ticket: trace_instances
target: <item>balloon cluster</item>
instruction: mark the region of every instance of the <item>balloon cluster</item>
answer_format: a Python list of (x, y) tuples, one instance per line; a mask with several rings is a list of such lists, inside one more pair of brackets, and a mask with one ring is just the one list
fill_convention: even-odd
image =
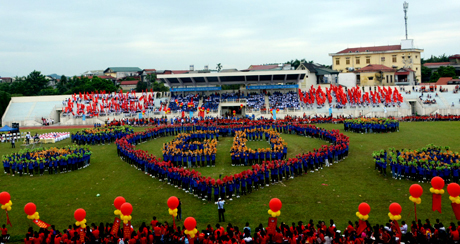
[(282, 203), (279, 198), (274, 198), (270, 200), (269, 204), (270, 210), (268, 210), (268, 214), (272, 216), (272, 217), (276, 217), (280, 216), (281, 213), (280, 210), (282, 207)]
[(391, 205), (390, 203), (389, 210), (390, 212), (388, 214), (389, 218), (394, 221), (396, 220), (396, 221), (401, 219), (401, 215), (402, 209), (400, 205), (401, 204), (396, 203), (392, 203)]
[(453, 202), (452, 203), (460, 204), (460, 185), (456, 183), (452, 183), (447, 186), (447, 190), (450, 196), (449, 195), (449, 199)]
[(243, 104), (240, 104), (240, 105), (241, 110), (244, 106)]
[(126, 202), (122, 204), (120, 208), (121, 213), (120, 218), (123, 222), (124, 224), (128, 224), (128, 223), (132, 218), (131, 214), (133, 210), (133, 208), (131, 204), (127, 202)]
[(183, 232), (186, 234), (190, 236), (190, 238), (194, 238), (196, 233), (197, 233), (196, 224), (196, 220), (192, 217), (187, 217), (184, 222), (184, 227), (187, 229)]
[(410, 201), (415, 202), (413, 203), (420, 204), (421, 202), (421, 197), (423, 193), (423, 188), (418, 184), (412, 184), (409, 190), (411, 196), (409, 197)]
[(177, 208), (179, 205), (179, 199), (177, 197), (173, 196), (172, 196), (167, 200), (167, 204), (169, 208), (169, 214), (176, 218), (178, 210)]
[(356, 212), (356, 216), (361, 220), (365, 221), (368, 220), (369, 216), (368, 214), (369, 214), (371, 210), (370, 205), (364, 202), (360, 204), (358, 208), (358, 212)]
[(6, 209), (4, 210), (9, 211), (13, 208), (11, 208), (12, 204), (11, 198), (9, 193), (7, 192), (1, 192), (0, 195), (0, 204), (2, 204), (1, 209)]
[(444, 190), (443, 188), (445, 184), (444, 180), (441, 177), (437, 176), (432, 178), (431, 183), (432, 187), (430, 188), (430, 192), (434, 194), (444, 194)]
[(36, 205), (33, 203), (27, 203), (24, 208), (25, 213), (27, 214), (27, 218), (32, 220), (33, 219), (37, 220), (38, 219), (40, 218), (38, 212), (36, 212)]
[(127, 201), (121, 196), (117, 196), (119, 197), (116, 197), (114, 201), (114, 205), (116, 209), (114, 212), (115, 215), (121, 215), (120, 207)]
[(78, 226), (80, 226), (82, 228), (86, 228), (86, 222), (87, 222), (85, 218), (86, 216), (86, 211), (84, 209), (80, 208), (74, 212), (74, 217), (76, 221), (75, 225)]

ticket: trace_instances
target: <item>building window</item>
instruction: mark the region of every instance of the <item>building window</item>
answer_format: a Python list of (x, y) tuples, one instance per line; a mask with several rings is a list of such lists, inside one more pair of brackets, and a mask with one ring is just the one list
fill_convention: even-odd
[(381, 62), (385, 62), (385, 57), (381, 57)]
[(388, 75), (386, 75), (386, 82), (388, 83), (389, 82)]
[(368, 78), (369, 80), (373, 80), (374, 77), (373, 76), (369, 76)]
[(371, 63), (370, 60), (371, 60), (369, 55), (368, 57), (367, 55), (366, 60), (366, 64), (370, 64)]
[(392, 55), (392, 62), (395, 63), (397, 62), (397, 55)]
[(390, 78), (390, 82), (393, 83), (393, 76), (391, 74)]
[(356, 64), (360, 64), (360, 58), (358, 57), (356, 57)]
[(338, 58), (336, 58), (336, 65), (340, 65), (340, 59)]
[(410, 57), (412, 56), (408, 56), (408, 59), (412, 58)]
[(350, 63), (350, 58), (348, 56), (346, 59), (346, 65), (349, 65)]

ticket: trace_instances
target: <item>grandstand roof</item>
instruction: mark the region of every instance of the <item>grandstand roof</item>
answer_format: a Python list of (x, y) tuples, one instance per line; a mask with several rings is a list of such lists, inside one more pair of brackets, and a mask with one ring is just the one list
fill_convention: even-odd
[(375, 72), (379, 71), (386, 72), (394, 72), (395, 70), (395, 69), (388, 67), (384, 65), (376, 65), (370, 64), (358, 70), (354, 71), (355, 73), (370, 72)]
[(268, 70), (270, 71), (246, 72), (230, 72), (208, 73), (195, 73), (173, 74), (159, 74), (158, 78), (167, 84), (171, 87), (200, 86), (236, 84), (267, 84), (290, 83), (297, 83), (301, 80), (303, 80), (308, 71), (304, 70)]
[(319, 76), (319, 75), (334, 74), (339, 74), (339, 72), (331, 69), (324, 66), (319, 65), (305, 62), (300, 64), (311, 72), (309, 73), (314, 73)]
[(276, 64), (273, 65), (250, 65), (250, 67), (246, 70), (248, 71), (252, 71), (269, 70), (275, 70), (280, 69), (283, 67)]

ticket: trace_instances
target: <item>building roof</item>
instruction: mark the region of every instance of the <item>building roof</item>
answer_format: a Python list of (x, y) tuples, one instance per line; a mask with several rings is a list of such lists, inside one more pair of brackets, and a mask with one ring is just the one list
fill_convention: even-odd
[(450, 55), (449, 59), (460, 59), (460, 54), (456, 54), (451, 56)]
[(156, 71), (156, 69), (145, 69), (142, 71), (150, 72), (148, 71), (152, 72)]
[(138, 67), (109, 67), (103, 72), (105, 73), (109, 72), (109, 70), (112, 72), (138, 72), (143, 70)]
[(388, 67), (384, 65), (376, 65), (370, 64), (366, 66), (362, 68), (361, 68), (358, 70), (354, 71), (355, 73), (370, 72), (376, 72), (380, 71), (385, 72), (394, 72), (395, 70), (395, 69)]
[(326, 67), (310, 63), (308, 63), (305, 62), (300, 64), (310, 71), (310, 73), (315, 73), (317, 76), (331, 74), (339, 74), (339, 72)]
[(401, 50), (401, 45), (389, 45), (387, 46), (380, 46), (366, 47), (348, 48), (338, 52), (337, 54), (347, 53), (351, 53), (370, 52), (381, 52), (386, 51)]
[(276, 64), (273, 65), (250, 65), (248, 69), (246, 70), (248, 71), (252, 71), (269, 70), (273, 70), (283, 68)]
[(449, 62), (435, 62), (431, 63), (426, 63), (422, 65), (426, 67), (435, 66), (441, 66), (448, 65), (451, 63)]
[(437, 82), (433, 84), (438, 85), (447, 85), (460, 84), (460, 79), (454, 79), (451, 77), (443, 77), (439, 78)]
[(127, 81), (123, 81), (119, 84), (123, 86), (126, 85), (138, 85), (136, 84), (140, 81), (138, 80), (131, 80)]

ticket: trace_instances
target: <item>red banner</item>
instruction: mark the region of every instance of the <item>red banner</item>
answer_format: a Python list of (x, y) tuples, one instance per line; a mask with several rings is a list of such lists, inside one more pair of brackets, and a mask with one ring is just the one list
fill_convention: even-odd
[(111, 230), (111, 235), (116, 236), (120, 227), (120, 222), (121, 220), (117, 217), (116, 216)]
[(402, 234), (400, 228), (399, 224), (395, 219), (393, 222), (395, 230), (396, 236), (401, 237)]
[(269, 217), (268, 220), (268, 225), (267, 229), (266, 227), (268, 236), (270, 234), (274, 234), (272, 235), (276, 234), (277, 220), (277, 218), (275, 217)]
[(432, 211), (439, 211), (437, 212), (441, 213), (441, 207), (442, 195), (440, 194), (432, 194)]
[(7, 209), (6, 211), (5, 209), (6, 213), (7, 221), (7, 225), (10, 225), (12, 228), (12, 222), (11, 224), (9, 217)]
[(34, 223), (41, 228), (45, 228), (45, 229), (51, 226), (51, 225), (46, 223), (43, 221), (39, 219), (35, 219), (37, 220), (33, 220)]
[(357, 230), (357, 235), (360, 236), (363, 231), (367, 228), (367, 223), (365, 221), (361, 220), (359, 220), (359, 224)]
[(86, 234), (84, 229), (80, 227), (79, 229), (78, 227), (78, 235), (79, 233), (81, 243), (84, 243), (85, 241), (85, 236)]
[(457, 220), (460, 220), (460, 204), (452, 203), (451, 206), (452, 204), (452, 208), (454, 213)]
[(130, 239), (131, 237), (131, 227), (130, 229), (131, 224), (129, 221), (128, 224), (123, 224), (123, 235), (125, 239)]

